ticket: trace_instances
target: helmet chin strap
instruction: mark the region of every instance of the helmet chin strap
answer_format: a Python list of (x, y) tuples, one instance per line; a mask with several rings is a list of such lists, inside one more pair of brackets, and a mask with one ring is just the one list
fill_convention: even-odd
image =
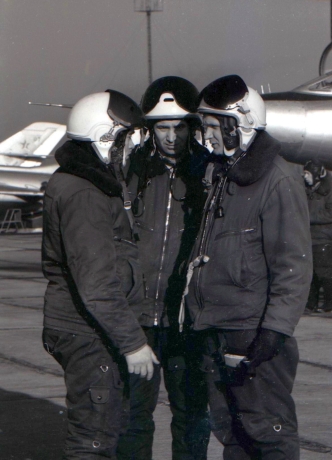
[(114, 141), (110, 141), (104, 142), (101, 141), (97, 142), (92, 142), (92, 146), (98, 157), (103, 163), (108, 164), (110, 163), (111, 159), (110, 151)]

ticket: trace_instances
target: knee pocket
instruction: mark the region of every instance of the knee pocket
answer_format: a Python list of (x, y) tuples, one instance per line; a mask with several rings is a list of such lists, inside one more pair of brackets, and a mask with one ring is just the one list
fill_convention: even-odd
[(110, 389), (106, 387), (91, 387), (89, 391), (91, 400), (94, 404), (105, 404), (109, 401)]
[(267, 417), (256, 415), (251, 414), (239, 413), (237, 416), (237, 420), (242, 426), (247, 435), (254, 440), (261, 442), (272, 442), (286, 434), (289, 434), (297, 432), (281, 417)]
[(178, 356), (176, 357), (172, 357), (168, 358), (167, 365), (167, 369), (170, 371), (182, 371), (187, 369), (186, 363), (184, 357), (182, 356)]

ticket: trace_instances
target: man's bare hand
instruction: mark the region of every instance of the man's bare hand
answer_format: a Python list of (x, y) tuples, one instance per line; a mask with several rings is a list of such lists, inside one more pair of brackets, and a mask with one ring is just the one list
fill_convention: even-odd
[(147, 345), (146, 345), (140, 349), (125, 356), (127, 362), (128, 368), (129, 373), (133, 373), (138, 374), (143, 378), (147, 378), (148, 381), (152, 378), (154, 369), (153, 368), (153, 364), (159, 364), (158, 360), (151, 348)]

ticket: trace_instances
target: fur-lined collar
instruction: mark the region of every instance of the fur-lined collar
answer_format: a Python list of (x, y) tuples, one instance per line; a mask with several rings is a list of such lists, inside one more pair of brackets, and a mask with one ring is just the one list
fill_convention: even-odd
[(122, 185), (116, 180), (114, 172), (111, 166), (103, 163), (98, 159), (92, 147), (90, 142), (85, 142), (72, 140), (67, 142), (57, 150), (55, 157), (60, 166), (58, 172), (64, 172), (86, 179), (106, 194), (110, 196), (122, 196)]
[(234, 167), (228, 170), (227, 175), (230, 180), (241, 186), (247, 186), (254, 183), (262, 177), (269, 169), (276, 155), (279, 153), (281, 146), (279, 142), (273, 138), (266, 132), (263, 131), (258, 133), (253, 143), (249, 148), (245, 156), (237, 162)]

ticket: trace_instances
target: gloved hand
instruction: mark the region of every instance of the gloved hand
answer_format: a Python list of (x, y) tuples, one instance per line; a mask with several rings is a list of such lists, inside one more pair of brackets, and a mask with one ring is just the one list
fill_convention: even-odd
[(152, 378), (154, 369), (153, 368), (153, 363), (158, 364), (160, 363), (151, 348), (146, 344), (140, 349), (125, 355), (126, 361), (127, 361), (128, 369), (129, 373), (139, 374), (142, 378), (146, 377), (148, 381)]
[(249, 347), (247, 357), (250, 362), (250, 368), (254, 369), (258, 366), (263, 362), (271, 360), (275, 356), (279, 353), (281, 349), (286, 337), (284, 334), (267, 329), (261, 328), (257, 335)]

